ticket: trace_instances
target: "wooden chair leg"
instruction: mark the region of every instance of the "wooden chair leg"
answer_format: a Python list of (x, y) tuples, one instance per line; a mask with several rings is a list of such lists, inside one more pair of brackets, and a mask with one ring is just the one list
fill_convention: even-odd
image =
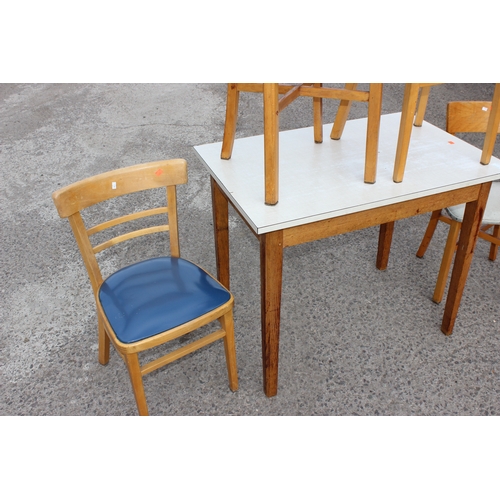
[(407, 83), (405, 86), (400, 127), (398, 138), (394, 168), (393, 179), (394, 182), (402, 182), (404, 175), (411, 135), (412, 127), (416, 109), (420, 86), (416, 83)]
[(433, 236), (438, 223), (439, 219), (441, 215), (441, 210), (437, 210), (432, 212), (429, 222), (422, 240), (419, 248), (416, 254), (417, 257), (422, 258), (424, 255), (428, 247)]
[[(332, 140), (338, 140), (341, 138), (349, 113), (352, 101), (348, 100), (341, 100), (339, 105), (332, 129), (330, 136)], [(357, 86), (357, 83), (348, 83), (344, 86), (346, 90), (356, 90)]]
[(263, 87), (264, 99), (264, 131), (265, 177), (265, 203), (268, 205), (274, 205), (278, 203), (279, 195), (278, 196), (279, 180), (279, 88), (277, 83), (265, 83)]
[(221, 325), (227, 334), (224, 338), (224, 345), (227, 369), (228, 372), (229, 386), (232, 391), (236, 391), (238, 388), (238, 382), (237, 363), (234, 330), (233, 312), (231, 310), (222, 317), (220, 319)]
[[(314, 133), (314, 139), (315, 143), (323, 143), (323, 99), (319, 97), (313, 97), (313, 111)], [(323, 85), (320, 83), (314, 83), (314, 87), (318, 88)]]
[(137, 352), (133, 354), (126, 354), (124, 358), (128, 369), (131, 382), (139, 414), (140, 416), (148, 416), (148, 410), (141, 371)]
[(100, 314), (98, 312), (98, 359), (100, 364), (104, 365), (108, 364), (109, 360), (110, 352), (110, 341), (108, 336), (105, 330), (104, 323)]
[(235, 136), (238, 112), (239, 92), (235, 83), (229, 83), (227, 89), (226, 116), (221, 156), (222, 159), (230, 159), (231, 157)]
[(488, 165), (491, 159), (500, 123), (500, 83), (496, 83), (495, 87), (490, 114), (483, 146), (482, 154), (480, 163), (484, 165)]
[[(496, 260), (498, 249), (498, 244), (494, 243), (491, 243), (489, 256), (489, 260), (494, 261)], [(499, 236), (500, 238), (500, 225), (496, 225), (493, 227), (493, 231), (492, 233), (493, 237), (500, 241)]]
[(364, 183), (375, 183), (376, 179), (378, 154), (379, 135), (381, 115), (382, 97), (383, 85), (379, 83), (371, 83), (370, 86), (368, 106), (367, 132)]
[(421, 127), (424, 119), (430, 91), (431, 86), (423, 86), (420, 92), (420, 97), (418, 101), (417, 113), (415, 119), (414, 126)]
[(461, 226), (461, 223), (455, 221), (451, 221), (450, 228), (444, 252), (433, 297), (433, 301), (439, 304), (442, 300), (453, 258), (455, 252), (457, 247), (458, 238)]

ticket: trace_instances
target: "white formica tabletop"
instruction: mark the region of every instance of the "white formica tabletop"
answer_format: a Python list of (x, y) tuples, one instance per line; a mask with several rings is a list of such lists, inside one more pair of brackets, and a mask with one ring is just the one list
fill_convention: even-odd
[(314, 143), (313, 127), (279, 132), (279, 203), (273, 207), (264, 204), (264, 144), (263, 135), (235, 140), (231, 160), (220, 159), (222, 143), (195, 146), (195, 150), (213, 177), (256, 234), (261, 234), (392, 204), (473, 185), (500, 179), (500, 160), (493, 157), (489, 165), (480, 165), (481, 150), (426, 122), (422, 126), (413, 128), (403, 183), (394, 183), (392, 179), (401, 113), (382, 115), (380, 131), (377, 179), (375, 184), (364, 184), (364, 173), (367, 118), (347, 121), (341, 140), (330, 140), (331, 123), (324, 126), (324, 140), (322, 144)]

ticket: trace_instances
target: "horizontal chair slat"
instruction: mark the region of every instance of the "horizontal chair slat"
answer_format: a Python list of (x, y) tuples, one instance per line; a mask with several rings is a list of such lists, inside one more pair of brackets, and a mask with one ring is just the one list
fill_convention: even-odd
[(87, 230), (87, 234), (90, 235), (97, 233), (111, 227), (134, 220), (146, 217), (155, 215), (168, 213), (168, 207), (157, 207), (159, 208), (152, 209), (130, 214), (107, 221), (103, 223), (97, 225)]
[(106, 241), (94, 247), (93, 246), (94, 255), (118, 243), (142, 236), (148, 234), (167, 231), (169, 230), (169, 225), (163, 225), (161, 226), (157, 226), (146, 228), (121, 235)]
[(226, 336), (226, 332), (224, 330), (220, 329), (204, 337), (163, 356), (153, 361), (142, 366), (141, 370), (142, 376), (153, 371), (182, 357), (216, 341)]

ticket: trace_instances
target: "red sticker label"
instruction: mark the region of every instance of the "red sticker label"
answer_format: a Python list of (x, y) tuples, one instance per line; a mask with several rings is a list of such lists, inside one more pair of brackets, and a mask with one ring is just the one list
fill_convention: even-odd
[(163, 171), (161, 168), (159, 169), (155, 172), (155, 175), (159, 176), (162, 175)]

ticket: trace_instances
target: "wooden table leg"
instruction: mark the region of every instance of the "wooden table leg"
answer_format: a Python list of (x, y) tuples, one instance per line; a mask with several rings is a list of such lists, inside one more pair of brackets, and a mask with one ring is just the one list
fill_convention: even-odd
[(264, 103), (264, 145), (265, 189), (265, 203), (268, 205), (274, 205), (278, 203), (279, 195), (278, 196), (279, 176), (279, 87), (277, 83), (266, 83), (263, 85)]
[(228, 214), (229, 211), (227, 199), (214, 179), (211, 177), (212, 206), (213, 214), (214, 238), (215, 244), (216, 258), (217, 278), (228, 290), (230, 285), (229, 243)]
[(444, 334), (449, 335), (452, 333), (458, 310), (465, 285), (481, 223), (491, 186), (491, 181), (481, 185), (479, 195), (477, 200), (467, 203), (466, 206), (456, 255), (447, 297), (441, 329)]
[(260, 236), (261, 281), (261, 310), (262, 332), (262, 349), (263, 369), (264, 391), (267, 397), (271, 397), (277, 395), (278, 382), (279, 339), (282, 280), (283, 248), (283, 234), (281, 230), (276, 232), (268, 233)]
[(394, 228), (394, 222), (388, 222), (390, 223), (381, 224), (379, 234), (378, 250), (376, 263), (376, 267), (380, 270), (386, 270), (388, 263)]

